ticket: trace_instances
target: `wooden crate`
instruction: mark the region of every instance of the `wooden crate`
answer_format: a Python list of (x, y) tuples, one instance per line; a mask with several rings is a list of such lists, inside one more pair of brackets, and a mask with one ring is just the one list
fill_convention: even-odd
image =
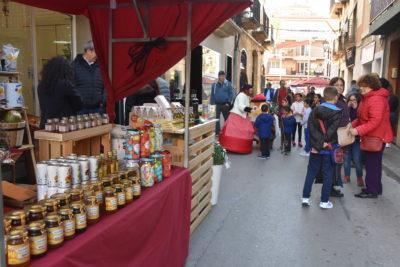
[[(212, 168), (213, 162), (212, 155), (214, 151), (215, 131), (215, 127), (217, 120), (214, 120), (204, 124), (195, 126), (189, 129), (189, 169), (191, 173), (192, 181), (191, 223), (191, 233), (197, 228), (211, 210), (211, 186)], [(173, 164), (179, 166), (183, 166), (184, 156), (184, 130), (177, 131), (164, 131), (164, 141), (165, 139), (164, 149), (171, 151), (173, 158)]]
[(35, 131), (35, 139), (38, 139), (39, 143), (39, 160), (41, 161), (68, 155), (72, 153), (80, 155), (98, 155), (101, 153), (107, 153), (111, 148), (111, 144), (110, 133), (113, 126), (110, 124), (100, 126), (72, 132), (64, 133), (54, 133), (43, 131)]

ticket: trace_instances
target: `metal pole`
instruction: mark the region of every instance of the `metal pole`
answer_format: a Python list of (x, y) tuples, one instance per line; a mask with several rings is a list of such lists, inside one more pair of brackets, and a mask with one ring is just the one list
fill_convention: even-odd
[(191, 40), (192, 34), (191, 29), (192, 31), (192, 4), (190, 1), (188, 4), (188, 13), (187, 34), (187, 38), (186, 45), (187, 43), (186, 52), (185, 81), (186, 85), (185, 90), (185, 117), (184, 124), (185, 122), (184, 143), (184, 167), (188, 169), (189, 163), (189, 112), (190, 94), (191, 82), (190, 84), (191, 74), (191, 53), (192, 47), (191, 49), (192, 44)]
[[(113, 46), (112, 37), (113, 39), (112, 30), (112, 18), (113, 12), (112, 14), (113, 9), (112, 0), (110, 0), (109, 13), (109, 27), (108, 31), (109, 31), (108, 54), (108, 68), (110, 83), (110, 88), (107, 89), (112, 90), (112, 84), (113, 75), (112, 70), (113, 62)], [(113, 109), (116, 107), (112, 107)]]
[[(1, 250), (0, 248), (1, 253), (0, 257), (0, 266), (6, 266), (5, 252), (4, 248), (4, 233), (3, 231), (4, 227), (3, 216), (4, 212), (3, 207), (3, 195), (2, 186), (0, 186), (0, 212), (1, 216), (0, 223), (0, 242)], [(2, 185), (2, 178), (1, 163), (0, 166), (0, 182)]]

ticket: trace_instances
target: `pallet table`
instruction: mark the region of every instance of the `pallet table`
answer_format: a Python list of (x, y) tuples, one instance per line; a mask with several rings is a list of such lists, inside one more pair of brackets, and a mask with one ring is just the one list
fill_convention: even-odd
[(41, 130), (34, 133), (35, 139), (38, 139), (39, 143), (39, 160), (42, 161), (62, 156), (66, 156), (72, 153), (91, 156), (92, 155), (98, 155), (101, 153), (106, 153), (111, 150), (110, 139), (110, 134), (112, 127), (111, 123), (104, 125), (82, 130), (64, 133), (54, 133)]
[[(212, 155), (214, 151), (215, 131), (215, 127), (217, 120), (211, 120), (209, 121), (189, 128), (189, 165), (188, 167), (191, 173), (192, 181), (191, 221), (191, 233), (198, 227), (211, 210), (211, 183), (213, 159)], [(172, 163), (177, 166), (183, 166), (184, 158), (184, 129), (179, 130), (170, 130), (163, 131), (164, 137), (164, 149), (169, 150), (172, 155)]]

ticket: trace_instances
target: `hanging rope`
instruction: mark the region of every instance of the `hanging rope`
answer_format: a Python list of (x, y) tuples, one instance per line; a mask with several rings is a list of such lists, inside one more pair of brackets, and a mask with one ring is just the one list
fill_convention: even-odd
[(166, 48), (167, 42), (165, 38), (164, 38), (158, 37), (160, 38), (139, 44), (132, 45), (129, 49), (128, 54), (131, 60), (131, 62), (127, 68), (127, 69), (134, 68), (134, 72), (139, 75), (143, 73), (145, 69), (147, 62), (149, 56), (152, 50), (156, 48), (157, 49), (162, 50)]

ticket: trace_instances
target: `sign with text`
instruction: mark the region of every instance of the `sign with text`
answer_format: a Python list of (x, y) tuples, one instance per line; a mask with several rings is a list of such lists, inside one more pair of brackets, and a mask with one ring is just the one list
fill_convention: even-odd
[(354, 66), (355, 62), (356, 52), (356, 48), (354, 45), (353, 47), (346, 49), (346, 67), (350, 67)]

